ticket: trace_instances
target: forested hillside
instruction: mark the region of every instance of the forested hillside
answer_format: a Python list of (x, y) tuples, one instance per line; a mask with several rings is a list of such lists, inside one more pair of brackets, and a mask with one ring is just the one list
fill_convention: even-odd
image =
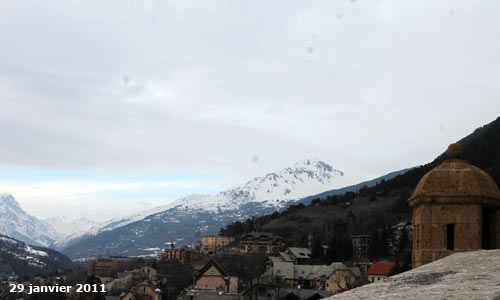
[[(348, 235), (363, 234), (374, 234), (383, 232), (385, 228), (403, 221), (411, 221), (412, 213), (407, 201), (421, 177), (430, 170), (447, 158), (444, 152), (428, 164), (411, 169), (403, 174), (387, 181), (383, 181), (372, 187), (363, 187), (355, 192), (347, 192), (341, 196), (330, 196), (314, 199), (307, 205), (301, 204), (293, 206), (282, 212), (230, 224), (221, 230), (220, 234), (234, 236), (238, 236), (243, 233), (256, 230), (270, 232), (280, 235), (286, 239), (289, 245), (307, 246), (308, 236), (312, 235), (315, 241), (322, 244), (337, 243)], [(487, 172), (500, 186), (500, 117), (494, 121), (478, 129), (458, 142), (463, 146), (464, 152), (463, 159)], [(441, 148), (446, 149), (448, 145), (443, 144)]]
[(0, 277), (2, 277), (14, 274), (19, 276), (24, 275), (34, 276), (39, 275), (57, 274), (70, 269), (78, 267), (78, 264), (74, 263), (66, 256), (54, 250), (47, 248), (27, 245), (23, 242), (14, 239), (0, 234)]

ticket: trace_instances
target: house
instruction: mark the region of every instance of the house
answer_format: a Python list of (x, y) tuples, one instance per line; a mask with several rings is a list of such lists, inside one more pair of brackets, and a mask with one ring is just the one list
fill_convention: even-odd
[(354, 260), (358, 262), (365, 262), (369, 260), (369, 255), (368, 253), (370, 244), (371, 236), (372, 235), (358, 235), (354, 236), (351, 236), (351, 240), (353, 248), (354, 256)]
[[(106, 291), (117, 290), (122, 290), (126, 288), (137, 284), (145, 280), (149, 281), (156, 285), (166, 283), (167, 279), (165, 275), (160, 274), (156, 269), (146, 264), (144, 264), (138, 268), (131, 271), (117, 272), (115, 278), (108, 282), (104, 282)], [(103, 280), (103, 278), (100, 279)]]
[(117, 274), (117, 278), (105, 284), (105, 290), (108, 291), (126, 289), (126, 287), (132, 285), (132, 284), (134, 280), (134, 273), (130, 272), (118, 272)]
[(202, 292), (198, 291), (188, 291), (187, 293), (182, 295), (178, 298), (176, 299), (181, 300), (244, 300), (244, 296), (237, 293), (225, 293), (214, 291), (206, 291)]
[(156, 300), (162, 300), (162, 291), (159, 289), (154, 285), (147, 281), (145, 281), (137, 286), (136, 291), (136, 292), (139, 297), (139, 299)]
[(130, 290), (122, 294), (119, 299), (122, 300), (162, 300), (163, 298), (162, 291), (155, 285), (149, 281), (145, 281), (130, 289)]
[(358, 235), (354, 236), (351, 236), (351, 240), (353, 252), (353, 261), (354, 259), (353, 265), (359, 268), (362, 274), (366, 274), (366, 272), (371, 264), (369, 260), (369, 250), (371, 239), (371, 235)]
[(284, 251), (279, 253), (279, 255), (285, 257), (285, 255), (287, 260), (284, 261), (288, 261), (290, 260), (297, 264), (306, 264), (308, 263), (310, 259), (312, 254), (311, 250), (307, 248), (291, 247), (287, 247)]
[[(127, 267), (131, 265), (135, 265), (139, 262), (139, 258), (121, 257), (114, 257), (106, 259), (92, 259), (88, 261), (87, 265), (88, 271), (87, 269), (88, 276), (107, 277), (114, 277), (119, 270)], [(148, 260), (144, 258), (140, 260)]]
[(234, 277), (229, 275), (217, 262), (212, 259), (206, 264), (197, 272), (195, 282), (194, 289), (201, 290), (205, 290), (212, 291), (216, 290), (220, 291), (224, 293), (237, 293), (239, 281), (238, 277)]
[(156, 280), (158, 275), (158, 271), (156, 269), (146, 265), (137, 270), (141, 275), (149, 280)]
[(309, 262), (311, 255), (311, 250), (307, 248), (289, 247), (283, 251), (279, 252), (276, 256), (268, 256), (265, 262), (266, 266), (266, 270), (272, 267), (275, 262), (291, 262), (295, 264), (306, 264)]
[(138, 296), (135, 289), (131, 289), (120, 297), (120, 300), (134, 300), (138, 299)]
[[(331, 274), (341, 274), (339, 273), (335, 273), (336, 270), (349, 270), (354, 277), (359, 277), (360, 275), (359, 269), (355, 268), (349, 268), (341, 262), (335, 262), (329, 265), (296, 265), (291, 262), (275, 262), (273, 266), (265, 272), (260, 278), (262, 283), (268, 282), (274, 285), (278, 285), (284, 288), (306, 288), (327, 290), (326, 285), (329, 279), (333, 286), (327, 288), (331, 291), (335, 291), (333, 284), (336, 278)], [(349, 276), (348, 279), (352, 279)]]
[(309, 289), (285, 289), (277, 291), (276, 290), (271, 292), (271, 299), (297, 300), (317, 300), (321, 299), (326, 298), (333, 295), (333, 292), (319, 290)]
[(283, 239), (279, 236), (275, 236), (271, 233), (259, 232), (249, 232), (251, 233), (244, 234), (240, 237), (239, 246), (238, 248), (233, 248), (234, 252), (251, 255), (257, 254), (268, 255), (276, 254), (284, 245)]
[(392, 272), (392, 270), (395, 266), (395, 263), (387, 262), (375, 262), (377, 263), (373, 263), (367, 271), (367, 277), (369, 282), (375, 282), (391, 276)]
[(88, 276), (96, 276), (111, 277), (116, 271), (118, 267), (118, 260), (114, 259), (101, 259), (97, 260), (89, 260), (88, 263)]
[(202, 236), (201, 254), (206, 255), (211, 255), (216, 254), (218, 250), (222, 248), (227, 246), (229, 244), (234, 241), (234, 237), (216, 236)]
[(265, 265), (266, 270), (268, 270), (273, 267), (275, 263), (280, 262), (284, 262), (282, 256), (269, 256), (266, 258)]
[[(259, 285), (252, 290), (248, 289), (241, 293), (245, 300), (259, 299), (260, 300), (316, 300), (326, 298), (332, 296), (336, 292), (315, 289), (297, 288), (282, 288), (278, 286), (274, 285), (270, 285), (266, 286), (263, 285)], [(264, 289), (262, 288), (267, 287)]]
[(165, 249), (165, 251), (159, 254), (160, 259), (164, 260), (168, 263), (188, 264), (201, 258), (203, 256), (195, 250), (186, 246), (180, 249), (176, 249), (172, 245), (172, 249)]
[(353, 288), (357, 282), (361, 277), (360, 269), (356, 268), (341, 268), (341, 267), (334, 270), (326, 279), (324, 288), (326, 291), (337, 292), (341, 292)]

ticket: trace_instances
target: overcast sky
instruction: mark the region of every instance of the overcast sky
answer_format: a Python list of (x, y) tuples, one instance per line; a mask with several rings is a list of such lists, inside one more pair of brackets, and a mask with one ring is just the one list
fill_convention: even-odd
[(188, 193), (213, 193), (308, 158), (320, 158), (346, 174), (344, 181), (333, 186), (358, 183), (393, 171), (429, 162), (454, 142), (500, 116), (500, 1), (378, 1), (358, 0), (292, 1), (217, 1), (69, 1), (1, 1), (0, 7), (0, 191), (13, 194), (25, 210), (41, 218), (63, 215), (101, 220), (164, 204)]

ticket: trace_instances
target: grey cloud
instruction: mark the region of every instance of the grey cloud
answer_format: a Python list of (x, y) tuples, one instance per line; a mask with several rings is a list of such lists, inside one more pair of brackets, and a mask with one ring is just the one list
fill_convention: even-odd
[[(0, 38), (5, 46), (0, 48), (0, 133), (5, 143), (0, 149), (0, 165), (14, 167), (129, 169), (156, 172), (214, 172), (244, 178), (287, 165), (308, 157), (318, 157), (361, 179), (428, 161), (441, 152), (445, 146), (499, 115), (500, 43), (493, 37), (500, 36), (500, 20), (495, 16), (500, 7), (497, 2), (441, 1), (433, 4), (365, 1), (273, 1), (193, 1), (51, 2), (0, 3)], [(255, 154), (259, 152), (259, 164), (251, 162)]]

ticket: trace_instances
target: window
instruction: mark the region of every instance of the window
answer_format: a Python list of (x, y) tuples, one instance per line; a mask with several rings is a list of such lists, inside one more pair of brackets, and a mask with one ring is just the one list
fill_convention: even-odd
[(494, 211), (491, 209), (483, 208), (482, 211), (482, 249), (494, 249), (495, 239), (495, 221), (494, 223), (495, 216)]
[(456, 224), (447, 224), (447, 228), (446, 232), (447, 238), (447, 249), (450, 250), (454, 250), (454, 225)]

